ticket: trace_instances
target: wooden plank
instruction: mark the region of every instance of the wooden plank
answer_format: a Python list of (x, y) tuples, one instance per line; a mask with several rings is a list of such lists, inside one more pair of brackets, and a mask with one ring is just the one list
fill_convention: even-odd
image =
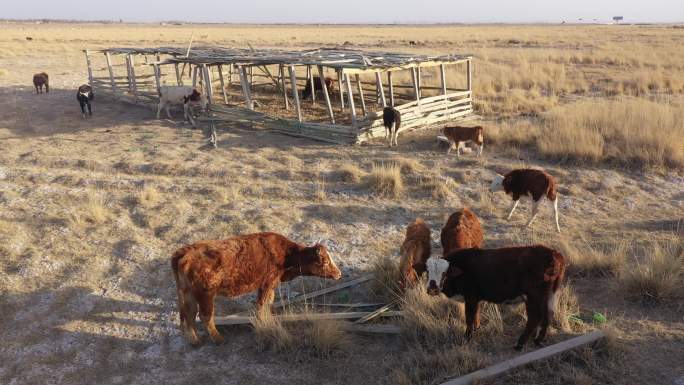
[(208, 103), (211, 104), (209, 105), (214, 104), (213, 99), (213, 90), (210, 72), (209, 68), (206, 64), (202, 64), (202, 70), (204, 81), (206, 94)]
[(315, 85), (313, 79), (313, 74), (311, 66), (307, 66), (307, 76), (310, 87), (312, 103), (315, 107)]
[(355, 321), (356, 324), (361, 324), (380, 316), (384, 313), (390, 310), (390, 308), (394, 306), (394, 305), (399, 301), (395, 300), (390, 303), (382, 307)]
[(287, 94), (287, 90), (285, 76), (284, 66), (281, 63), (279, 66), (280, 77), (282, 88), (284, 102), (286, 111), (289, 110), (289, 102)]
[(303, 121), (302, 116), (296, 81), (296, 74), (294, 66), (290, 65), (288, 68), (292, 90), (292, 94), (299, 123)]
[(379, 97), (380, 95), (381, 104), (383, 108), (387, 106), (386, 100), (382, 83), (380, 71), (376, 71), (375, 76), (376, 74), (376, 81)]
[(237, 69), (239, 76), (243, 94), (247, 108), (252, 111), (254, 108), (251, 98), (249, 86), (247, 82), (247, 78), (244, 66), (237, 65)]
[(321, 85), (324, 96), (325, 102), (326, 100), (326, 105), (331, 121), (332, 124), (335, 124), (334, 114), (331, 103), (330, 98), (328, 91), (327, 86), (325, 82), (324, 71), (323, 66), (320, 65), (316, 67), (318, 68), (319, 77), (321, 80)]
[[(371, 312), (343, 312), (339, 313), (315, 313), (293, 314), (283, 314), (273, 315), (273, 318), (281, 322), (307, 321), (310, 320), (336, 320), (355, 319), (360, 318), (370, 313)], [(215, 317), (215, 325), (231, 325), (250, 324), (255, 317), (247, 315), (230, 315)], [(384, 317), (392, 317), (403, 316), (403, 311), (392, 311), (381, 314)]]
[(466, 63), (467, 63), (467, 89), (468, 91), (472, 91), (472, 63), (471, 65), (472, 59), (468, 59)]
[(441, 88), (442, 94), (446, 96), (447, 94), (446, 76), (445, 71), (445, 65), (443, 64), (441, 65), (440, 66), (440, 72)]
[(524, 354), (514, 358), (474, 372), (443, 383), (440, 385), (467, 385), (498, 376), (510, 370), (539, 360), (546, 359), (561, 353), (578, 347), (598, 340), (605, 336), (603, 331), (599, 330), (546, 347)]
[(109, 51), (105, 52), (106, 62), (109, 74), (112, 90), (114, 93), (116, 99), (117, 87), (115, 83), (114, 76), (110, 54)]
[(225, 104), (228, 104), (228, 100), (227, 93), (224, 80), (224, 77), (221, 64), (219, 64), (218, 67), (218, 71), (220, 83), (220, 85), (224, 101)]
[(398, 325), (390, 324), (378, 324), (372, 325), (357, 324), (349, 322), (345, 322), (341, 324), (343, 329), (347, 331), (362, 333), (379, 334), (399, 334), (402, 332), (402, 328)]
[(422, 96), (422, 74), (421, 67), (420, 65), (415, 68), (415, 69), (417, 73), (417, 82), (418, 94), (421, 98)]
[(372, 307), (384, 305), (384, 303), (311, 303), (307, 305), (313, 306), (330, 307), (336, 307), (355, 308)]
[(192, 87), (195, 88), (197, 87), (197, 80), (198, 66), (194, 66), (192, 73)]
[(362, 85), (360, 79), (360, 75), (356, 74), (355, 77), (359, 94), (362, 110), (363, 115), (365, 116), (366, 114), (366, 107)]
[(92, 87), (93, 77), (92, 64), (90, 59), (90, 55), (88, 50), (84, 50), (85, 55), (86, 59), (88, 75), (89, 83)]
[(411, 73), (412, 82), (414, 89), (414, 94), (415, 100), (419, 102), (420, 98), (418, 82), (417, 77), (416, 70), (415, 66), (410, 69)]
[(326, 288), (315, 291), (310, 293), (306, 293), (298, 296), (289, 300), (284, 300), (274, 303), (272, 307), (275, 309), (283, 306), (300, 302), (323, 295), (337, 291), (341, 290), (348, 287), (355, 286), (373, 279), (373, 275), (366, 275), (361, 277), (348, 281)]
[(138, 96), (138, 83), (136, 74), (135, 69), (135, 63), (134, 56), (129, 54), (129, 61), (131, 77), (132, 85), (132, 91), (134, 96), (137, 102)]
[(389, 88), (390, 106), (395, 107), (394, 91), (392, 75), (392, 73), (391, 71), (387, 73), (388, 83)]
[(340, 104), (341, 106), (341, 111), (344, 111), (345, 107), (344, 102), (344, 89), (343, 85), (344, 81), (343, 75), (341, 70), (337, 70), (338, 79)]
[(183, 84), (181, 73), (179, 67), (179, 63), (174, 63), (174, 67), (177, 83), (178, 86), (182, 86)]
[(160, 93), (160, 89), (161, 85), (160, 77), (159, 66), (156, 64), (153, 65), (153, 66), (155, 77), (155, 84), (157, 92)]
[(356, 125), (357, 121), (357, 117), (354, 104), (353, 95), (350, 78), (349, 79), (349, 74), (345, 73), (344, 72), (344, 77), (348, 98), (348, 102), (351, 113), (352, 125)]

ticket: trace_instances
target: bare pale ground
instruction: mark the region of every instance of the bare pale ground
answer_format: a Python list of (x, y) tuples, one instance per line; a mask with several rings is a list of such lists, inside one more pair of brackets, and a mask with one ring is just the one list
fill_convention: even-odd
[[(367, 49), (409, 50), (405, 41), (420, 40), (419, 52), (476, 52), (476, 84), (482, 94), (480, 110), (486, 117), (517, 117), (501, 124), (488, 122), (495, 144), (486, 144), (483, 159), (446, 157), (435, 141), (435, 130), (401, 136), (396, 150), (379, 145), (340, 147), (235, 127), (221, 129), (218, 149), (208, 150), (204, 134), (177, 121), (155, 120), (152, 111), (95, 97), (93, 119), (82, 121), (74, 89), (86, 79), (81, 49), (107, 46), (184, 44), (193, 28), (126, 25), (0, 25), (0, 255), (0, 382), (14, 384), (73, 383), (142, 383), (317, 384), (406, 383), (408, 367), (427, 368), (415, 381), (431, 384), (461, 370), (453, 354), (470, 350), (452, 341), (425, 347), (425, 355), (415, 355), (416, 341), (400, 336), (349, 336), (352, 343), (329, 357), (306, 353), (265, 351), (256, 343), (251, 327), (222, 328), (228, 343), (217, 347), (207, 341), (199, 348), (190, 347), (178, 332), (175, 289), (168, 258), (178, 246), (197, 240), (261, 230), (278, 231), (304, 243), (325, 240), (347, 278), (366, 273), (378, 257), (397, 254), (406, 224), (419, 215), (431, 225), (435, 242), (448, 214), (465, 205), (477, 212), (484, 224), (487, 247), (538, 242), (561, 248), (579, 268), (569, 278), (584, 317), (595, 311), (605, 314), (618, 346), (607, 358), (587, 351), (518, 371), (498, 383), (671, 384), (684, 375), (684, 328), (681, 281), (675, 284), (673, 294), (656, 304), (637, 301), (619, 277), (642, 266), (651, 244), (681, 247), (684, 222), (684, 177), (677, 165), (631, 168), (632, 161), (604, 164), (601, 157), (586, 162), (541, 156), (539, 148), (505, 131), (510, 124), (519, 129), (521, 119), (593, 96), (606, 99), (621, 95), (673, 106), (673, 116), (681, 112), (683, 52), (673, 48), (684, 40), (682, 30), (665, 27), (561, 27), (537, 26), (425, 27), (193, 27), (205, 43), (296, 47), (351, 42)], [(547, 204), (531, 229), (522, 228), (531, 206), (522, 203), (510, 223), (504, 220), (510, 199), (486, 192), (493, 173), (522, 165), (544, 167), (559, 179), (562, 236), (555, 232)], [(520, 329), (519, 319), (477, 347), (483, 358), (474, 368), (513, 356), (511, 346)], [(393, 198), (375, 194), (368, 173), (381, 164), (400, 164), (403, 187)], [(544, 73), (544, 65), (564, 71), (564, 79), (552, 74), (547, 81), (567, 85), (568, 90), (551, 94), (541, 83), (528, 89), (505, 80), (529, 73), (519, 65)], [(375, 295), (364, 287), (320, 299), (331, 302), (374, 300)], [(636, 71), (647, 80), (660, 78), (659, 88), (615, 88)], [(32, 92), (31, 76), (43, 70), (51, 75), (52, 92), (40, 96)], [(618, 265), (594, 275), (587, 262), (618, 250)], [(250, 308), (253, 296), (220, 302), (220, 315)], [(314, 279), (293, 281), (288, 290), (301, 293), (330, 283)], [(596, 326), (586, 325), (580, 329), (551, 333), (551, 343)], [(523, 122), (537, 131), (539, 122), (531, 117)], [(569, 90), (585, 82), (586, 91)], [(526, 103), (512, 106), (511, 97)]]

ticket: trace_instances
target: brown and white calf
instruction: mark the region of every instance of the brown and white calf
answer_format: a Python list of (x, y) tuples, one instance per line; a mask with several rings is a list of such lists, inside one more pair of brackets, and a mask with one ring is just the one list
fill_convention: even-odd
[(33, 77), (33, 83), (37, 94), (42, 93), (43, 86), (45, 86), (45, 92), (49, 94), (49, 77), (47, 73), (43, 72), (41, 73), (35, 74)]
[(484, 143), (484, 136), (483, 132), (484, 130), (482, 126), (471, 127), (457, 126), (450, 127), (444, 127), (442, 130), (443, 135), (449, 140), (449, 147), (447, 151), (447, 156), (453, 148), (456, 148), (458, 157), (460, 157), (461, 148), (463, 148), (468, 141), (472, 142), (478, 145), (479, 147), (477, 154), (478, 158), (482, 154)]
[(258, 290), (257, 305), (257, 315), (262, 316), (264, 311), (269, 311), (274, 298), (274, 291), (281, 282), (289, 281), (298, 276), (316, 276), (326, 278), (337, 279), (341, 278), (341, 272), (330, 257), (325, 246), (318, 244), (308, 247), (294, 242), (279, 234), (266, 232), (237, 236), (223, 240), (212, 240), (202, 241), (182, 247), (173, 254), (171, 262), (176, 281), (181, 329), (192, 344), (199, 343), (195, 325), (195, 319), (199, 311), (200, 318), (205, 325), (213, 341), (218, 344), (223, 342), (223, 338), (216, 328), (214, 322), (214, 300), (216, 296), (235, 297)]
[(560, 234), (558, 207), (557, 184), (554, 177), (542, 170), (532, 169), (516, 169), (504, 175), (497, 174), (491, 184), (490, 189), (491, 192), (503, 191), (514, 200), (507, 218), (509, 221), (521, 198), (522, 197), (530, 198), (534, 203), (531, 216), (526, 225), (530, 226), (538, 213), (540, 203), (543, 197), (546, 197), (553, 205), (557, 230)]
[(168, 118), (171, 119), (169, 108), (170, 104), (182, 105), (185, 119), (190, 121), (193, 126), (195, 126), (194, 120), (189, 112), (189, 104), (198, 104), (205, 111), (207, 107), (207, 98), (196, 89), (190, 86), (161, 86), (159, 91), (160, 95), (157, 113), (157, 119), (159, 119), (162, 108), (165, 108)]
[(425, 264), (430, 256), (431, 250), (431, 241), (430, 230), (428, 226), (422, 219), (418, 218), (406, 228), (406, 236), (400, 250), (400, 262), (399, 266), (401, 274), (401, 278), (400, 285), (401, 289), (411, 287), (417, 283), (419, 278), (425, 271)]
[(441, 242), (444, 256), (455, 250), (466, 248), (480, 248), (483, 243), (483, 231), (478, 218), (474, 213), (466, 207), (451, 214), (441, 231)]
[(565, 259), (561, 253), (544, 246), (537, 245), (494, 249), (480, 249), (476, 248), (457, 250), (447, 255), (444, 259), (430, 258), (427, 263), (428, 275), (428, 294), (437, 295), (441, 292), (450, 297), (462, 295), (465, 301), (467, 332), (469, 338), (480, 323), (480, 301), (497, 303), (507, 302), (521, 296), (526, 300), (527, 324), (515, 347), (519, 351), (533, 333), (536, 346), (544, 340), (556, 306), (558, 291), (563, 280), (565, 272)]
[[(332, 96), (335, 89), (335, 80), (325, 76), (324, 80), (327, 91), (329, 96)], [(306, 84), (302, 92), (302, 101), (312, 96), (311, 87), (311, 80), (307, 78)], [(323, 90), (323, 88), (319, 76), (314, 76), (313, 79), (314, 88), (314, 92), (318, 92)]]

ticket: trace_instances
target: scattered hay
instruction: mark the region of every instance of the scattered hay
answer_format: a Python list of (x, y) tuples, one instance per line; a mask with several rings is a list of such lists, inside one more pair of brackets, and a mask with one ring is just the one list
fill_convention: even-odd
[[(577, 242), (570, 241), (566, 238), (562, 238), (559, 244), (560, 251), (568, 260), (569, 265), (568, 270), (568, 274), (572, 276), (592, 276), (607, 277), (616, 276), (621, 268), (625, 265), (625, 261), (628, 248), (628, 243), (624, 240), (620, 240), (608, 245), (600, 246), (593, 246), (588, 242), (583, 239)], [(577, 250), (576, 244), (583, 246), (583, 251)]]
[(404, 190), (404, 186), (400, 167), (395, 164), (374, 164), (367, 178), (367, 185), (371, 191), (377, 195), (385, 197), (396, 198), (402, 194)]
[(341, 181), (349, 183), (359, 183), (361, 179), (365, 172), (354, 163), (345, 163), (340, 165), (337, 171), (338, 176)]
[(426, 293), (424, 282), (416, 287), (405, 292), (402, 307), (405, 315), (400, 322), (404, 336), (410, 341), (427, 346), (435, 346), (453, 344), (460, 344), (464, 343), (465, 327), (465, 314), (463, 304), (449, 299), (444, 296), (431, 296)]

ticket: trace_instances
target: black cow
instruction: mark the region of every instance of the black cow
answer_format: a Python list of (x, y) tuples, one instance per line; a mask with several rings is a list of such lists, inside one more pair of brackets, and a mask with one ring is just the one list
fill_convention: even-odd
[(77, 99), (80, 105), (82, 113), (83, 118), (86, 119), (86, 111), (85, 107), (87, 106), (89, 116), (92, 116), (91, 102), (95, 96), (90, 85), (84, 84), (79, 87), (77, 93)]

